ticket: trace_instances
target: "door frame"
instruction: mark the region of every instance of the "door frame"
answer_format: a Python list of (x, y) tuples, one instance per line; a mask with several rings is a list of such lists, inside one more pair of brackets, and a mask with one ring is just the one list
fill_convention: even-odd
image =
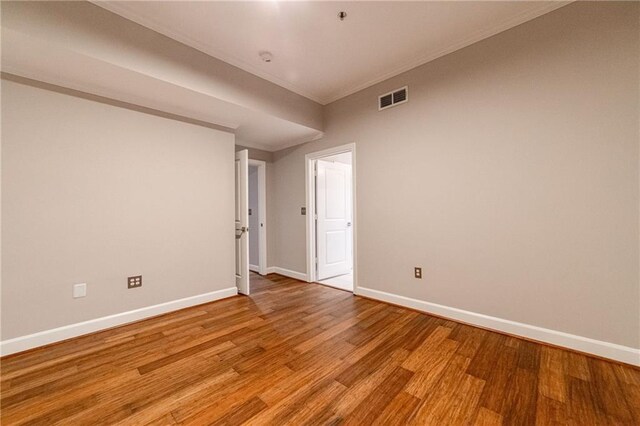
[(345, 153), (351, 153), (352, 159), (352, 237), (353, 263), (353, 293), (356, 294), (358, 285), (357, 259), (357, 231), (358, 227), (357, 214), (356, 158), (356, 143), (351, 143), (334, 147), (311, 153), (305, 155), (305, 172), (306, 206), (307, 211), (306, 218), (306, 237), (307, 267), (306, 282), (316, 282), (316, 237), (315, 216), (316, 202), (315, 173), (314, 162), (325, 157)]
[[(256, 166), (258, 169), (258, 196), (259, 222), (263, 225), (258, 229), (259, 237), (259, 263), (257, 272), (261, 275), (265, 275), (267, 272), (267, 217), (266, 194), (266, 161), (249, 159), (248, 164), (250, 166)], [(251, 234), (253, 230), (249, 229), (249, 238), (251, 238)]]

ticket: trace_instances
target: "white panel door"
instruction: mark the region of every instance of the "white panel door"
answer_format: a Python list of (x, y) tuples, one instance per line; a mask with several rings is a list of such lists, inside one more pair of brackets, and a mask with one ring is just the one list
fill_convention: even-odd
[(316, 193), (316, 208), (317, 212), (316, 231), (317, 265), (317, 280), (322, 280), (331, 277), (346, 274), (352, 271), (352, 205), (351, 194), (352, 176), (351, 165), (318, 160), (317, 164)]
[(249, 274), (249, 253), (248, 236), (249, 228), (248, 205), (248, 150), (243, 150), (236, 153), (235, 162), (235, 173), (236, 177), (235, 186), (235, 198), (236, 202), (235, 209), (235, 254), (236, 258), (235, 267), (236, 285), (240, 294), (250, 295)]

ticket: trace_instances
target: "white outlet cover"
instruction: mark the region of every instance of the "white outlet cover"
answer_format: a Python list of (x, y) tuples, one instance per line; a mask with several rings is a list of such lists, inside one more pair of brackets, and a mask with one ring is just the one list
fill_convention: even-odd
[(73, 298), (79, 298), (84, 297), (86, 296), (86, 292), (87, 284), (85, 283), (81, 283), (77, 284), (74, 284), (73, 289)]

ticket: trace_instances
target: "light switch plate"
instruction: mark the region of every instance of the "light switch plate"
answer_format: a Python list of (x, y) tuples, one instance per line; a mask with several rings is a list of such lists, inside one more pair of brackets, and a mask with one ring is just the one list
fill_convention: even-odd
[(86, 296), (86, 291), (87, 287), (86, 283), (80, 283), (78, 284), (74, 284), (73, 287), (73, 298), (81, 298)]

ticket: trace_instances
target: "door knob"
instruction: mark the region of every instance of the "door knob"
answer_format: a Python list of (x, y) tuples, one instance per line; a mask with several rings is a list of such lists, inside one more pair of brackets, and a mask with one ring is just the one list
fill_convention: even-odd
[(236, 229), (236, 232), (241, 232), (238, 234), (236, 233), (236, 239), (242, 238), (241, 237), (244, 233), (249, 231), (249, 228), (247, 227), (241, 227), (240, 229)]

